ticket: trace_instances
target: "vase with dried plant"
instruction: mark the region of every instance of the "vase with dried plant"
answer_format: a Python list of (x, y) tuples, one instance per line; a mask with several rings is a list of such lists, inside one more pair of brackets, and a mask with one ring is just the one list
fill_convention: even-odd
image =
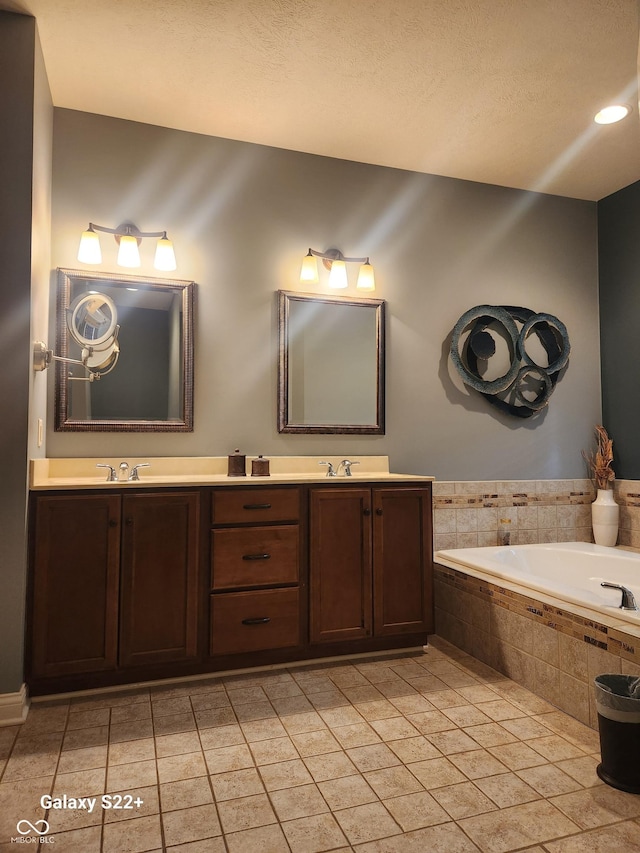
[(619, 517), (619, 507), (613, 496), (613, 483), (615, 479), (615, 474), (612, 466), (613, 462), (613, 442), (603, 425), (596, 425), (595, 429), (596, 437), (596, 450), (587, 452), (582, 451), (583, 457), (587, 463), (594, 481), (597, 493), (596, 499), (592, 504), (592, 524), (595, 544), (614, 547), (618, 538)]

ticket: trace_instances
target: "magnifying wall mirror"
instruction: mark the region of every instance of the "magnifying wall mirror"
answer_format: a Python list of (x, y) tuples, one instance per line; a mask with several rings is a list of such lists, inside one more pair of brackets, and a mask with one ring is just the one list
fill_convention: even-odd
[(86, 294), (82, 293), (74, 300), (67, 313), (67, 324), (73, 336), (82, 344), (97, 346), (107, 341), (114, 333), (117, 323), (117, 311), (114, 301), (107, 295), (96, 291)]
[[(56, 429), (64, 431), (193, 431), (193, 308), (195, 284), (191, 282), (59, 269), (58, 277), (56, 353), (64, 359), (81, 362), (78, 366), (56, 359)], [(85, 382), (87, 370), (99, 372), (102, 381)]]
[(111, 372), (116, 366), (119, 356), (117, 310), (114, 301), (107, 295), (95, 291), (87, 294), (82, 293), (75, 299), (67, 312), (67, 326), (72, 338), (82, 349), (82, 363), (89, 372), (89, 380), (93, 381)]
[(352, 434), (384, 434), (384, 300), (320, 296), (279, 290), (278, 430), (282, 433)]

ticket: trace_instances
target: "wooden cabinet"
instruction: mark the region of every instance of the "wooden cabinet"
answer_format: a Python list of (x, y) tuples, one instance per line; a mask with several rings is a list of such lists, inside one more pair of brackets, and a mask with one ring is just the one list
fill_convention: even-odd
[(215, 490), (212, 496), (210, 629), (210, 656), (222, 656), (295, 647), (301, 644), (300, 593), (300, 488), (273, 487), (261, 487)]
[(311, 490), (310, 510), (310, 640), (316, 642), (356, 639), (370, 636), (372, 628), (372, 573), (371, 564), (372, 542), (371, 509), (371, 489), (336, 487)]
[(432, 562), (431, 505), (429, 488), (393, 487), (387, 488), (332, 487), (312, 489), (310, 504), (310, 638), (312, 643), (412, 634), (425, 634), (432, 629)]
[(26, 678), (33, 695), (303, 659), (332, 654), (348, 654), (422, 644), (432, 629), (431, 484), (365, 483), (354, 480), (303, 485), (246, 483), (196, 488), (112, 487), (80, 492), (32, 493), (30, 512), (31, 563)]
[(121, 493), (36, 497), (32, 589), (31, 674), (35, 678), (67, 675), (196, 658), (197, 648), (199, 494), (195, 492)]
[(127, 494), (123, 495), (122, 560), (120, 614), (120, 639), (119, 660), (121, 667), (193, 659), (197, 653), (198, 588), (197, 584), (199, 497), (197, 493), (169, 493), (165, 494)]
[(433, 632), (432, 561), (432, 526), (431, 497), (429, 488), (373, 488), (373, 524), (374, 634), (378, 636)]
[(39, 497), (37, 501), (37, 519), (34, 539), (32, 584), (33, 595), (31, 645), (32, 673), (41, 676), (57, 676), (114, 669), (117, 663), (120, 532), (120, 496), (109, 494), (88, 497), (84, 495)]

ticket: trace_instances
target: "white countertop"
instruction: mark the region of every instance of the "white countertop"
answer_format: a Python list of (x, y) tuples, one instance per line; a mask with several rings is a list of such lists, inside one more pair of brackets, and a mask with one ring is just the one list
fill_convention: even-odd
[[(250, 475), (252, 457), (247, 455), (247, 476), (227, 476), (228, 457), (126, 457), (64, 458), (32, 459), (30, 465), (30, 486), (31, 490), (126, 488), (169, 486), (240, 486), (317, 483), (337, 484), (342, 483), (434, 481), (434, 477), (390, 472), (388, 456), (345, 456), (269, 457), (270, 476), (254, 477)], [(150, 467), (140, 468), (138, 481), (119, 480), (111, 482), (107, 480), (107, 469), (95, 468), (98, 463), (111, 465), (119, 473), (119, 464), (125, 460), (130, 470), (137, 464), (148, 462)], [(331, 461), (335, 468), (344, 457), (359, 465), (354, 467), (352, 476), (326, 477), (326, 466), (319, 466), (320, 461)]]

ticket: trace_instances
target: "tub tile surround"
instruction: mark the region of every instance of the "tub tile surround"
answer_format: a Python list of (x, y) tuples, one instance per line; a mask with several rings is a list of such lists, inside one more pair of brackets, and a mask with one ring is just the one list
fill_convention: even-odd
[[(510, 519), (511, 544), (530, 544), (569, 541), (592, 541), (590, 504), (596, 496), (590, 479), (573, 480), (475, 481), (436, 481), (433, 485), (434, 529), (434, 550), (497, 545), (498, 530), (501, 519)], [(638, 490), (638, 518), (640, 523), (640, 486)]]
[[(233, 853), (261, 850), (277, 853), (411, 853), (428, 850), (434, 853), (619, 853), (638, 849), (640, 798), (605, 786), (595, 774), (599, 744), (595, 732), (456, 647), (434, 636), (424, 652), (408, 651), (298, 665), (241, 674), (222, 673), (205, 679), (34, 702), (25, 724), (0, 731), (0, 850), (13, 848), (17, 820), (48, 820), (56, 849), (111, 853), (151, 851)], [(102, 793), (138, 795), (143, 803), (129, 812), (44, 809), (39, 802), (43, 794), (101, 798)], [(163, 723), (178, 710), (186, 717), (182, 725), (167, 735)], [(229, 719), (204, 718), (202, 710), (226, 708)]]
[(615, 480), (614, 485), (614, 497), (620, 508), (620, 514), (618, 544), (640, 550), (640, 481), (630, 480)]
[[(506, 675), (587, 725), (597, 727), (592, 681), (596, 674), (607, 672), (640, 675), (640, 629), (630, 625), (621, 630), (612, 619), (606, 625), (593, 620), (590, 612), (577, 607), (575, 614), (556, 606), (552, 600), (536, 593), (535, 599), (516, 591), (512, 585), (501, 586), (485, 578), (434, 565), (436, 633)], [(576, 541), (593, 542), (590, 505), (596, 495), (591, 479), (572, 480), (435, 482), (433, 486), (434, 516), (434, 551), (463, 547), (496, 546), (500, 518), (511, 519), (511, 545)], [(614, 496), (621, 509), (618, 546), (640, 548), (640, 481), (615, 480)]]
[[(594, 485), (590, 479), (561, 480), (487, 481), (435, 481), (433, 485), (434, 531), (434, 550), (498, 545), (497, 537), (500, 520), (507, 517), (510, 521), (511, 544), (533, 544), (572, 541), (592, 542), (591, 504), (595, 497)], [(620, 507), (619, 545), (640, 549), (640, 480), (615, 480), (614, 485), (614, 496)]]
[(434, 572), (436, 633), (507, 676), (586, 725), (597, 728), (597, 717), (594, 699), (593, 678), (600, 673), (620, 673), (640, 676), (640, 629), (632, 625), (622, 628), (612, 619), (595, 621), (589, 611), (576, 607), (574, 613), (560, 607), (545, 595), (538, 593), (532, 598), (516, 590), (514, 585), (493, 583), (480, 573), (468, 574), (435, 563)]

